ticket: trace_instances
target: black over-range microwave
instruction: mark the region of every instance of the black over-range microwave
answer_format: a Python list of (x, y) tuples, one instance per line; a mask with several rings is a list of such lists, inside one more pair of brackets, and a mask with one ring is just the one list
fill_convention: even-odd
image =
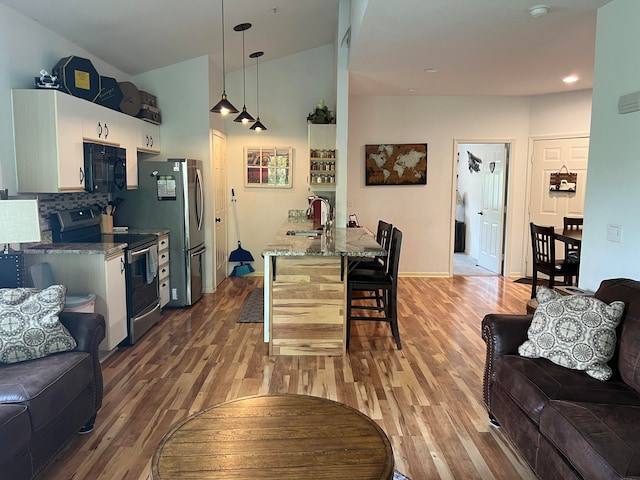
[(89, 192), (104, 193), (112, 193), (126, 190), (127, 186), (126, 169), (126, 150), (120, 147), (88, 142), (83, 142), (84, 156), (85, 178), (85, 190)]

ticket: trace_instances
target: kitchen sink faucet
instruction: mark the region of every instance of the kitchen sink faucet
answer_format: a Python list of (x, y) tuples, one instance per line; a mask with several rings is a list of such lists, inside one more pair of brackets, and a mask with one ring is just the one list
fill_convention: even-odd
[(332, 224), (334, 219), (333, 216), (333, 208), (329, 200), (324, 197), (319, 196), (315, 195), (311, 200), (308, 208), (306, 212), (307, 216), (311, 214), (313, 209), (313, 205), (316, 201), (320, 201), (326, 205), (328, 212), (325, 227), (330, 227)]

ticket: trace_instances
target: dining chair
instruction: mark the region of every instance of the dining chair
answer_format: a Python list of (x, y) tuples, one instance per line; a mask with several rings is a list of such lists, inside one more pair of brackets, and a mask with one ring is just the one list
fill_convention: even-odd
[[(347, 282), (347, 307), (346, 344), (348, 349), (350, 338), (351, 322), (356, 320), (369, 321), (382, 321), (390, 324), (392, 334), (398, 350), (402, 348), (399, 332), (397, 310), (397, 286), (399, 263), (402, 238), (402, 232), (396, 228), (393, 228), (389, 245), (389, 256), (386, 270), (355, 269), (348, 273)], [(378, 315), (354, 315), (353, 310), (361, 310), (378, 312)], [(353, 295), (357, 292), (358, 296)]]
[(535, 298), (538, 279), (538, 272), (545, 274), (549, 277), (548, 283), (549, 288), (553, 288), (555, 283), (555, 277), (562, 277), (565, 281), (576, 276), (576, 284), (578, 279), (578, 272), (579, 264), (568, 262), (564, 259), (556, 259), (555, 248), (555, 236), (554, 227), (550, 226), (539, 226), (531, 222), (530, 225), (532, 245), (533, 265), (532, 285), (531, 298)]
[[(575, 232), (576, 231), (582, 231), (584, 218), (563, 217), (563, 233)], [(579, 263), (580, 257), (580, 247), (577, 245), (565, 242), (565, 261), (573, 263)]]

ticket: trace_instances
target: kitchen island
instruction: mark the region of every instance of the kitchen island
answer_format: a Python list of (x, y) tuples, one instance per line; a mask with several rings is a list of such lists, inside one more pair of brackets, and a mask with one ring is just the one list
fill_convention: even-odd
[(269, 343), (269, 355), (343, 355), (346, 350), (346, 285), (348, 257), (374, 257), (386, 254), (367, 228), (333, 228), (328, 231), (316, 230), (314, 222), (290, 220), (284, 223), (262, 252), (264, 259), (264, 341)]

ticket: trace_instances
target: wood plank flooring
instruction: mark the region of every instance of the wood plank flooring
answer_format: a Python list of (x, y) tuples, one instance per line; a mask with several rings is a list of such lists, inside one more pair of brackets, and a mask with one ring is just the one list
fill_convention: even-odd
[(209, 406), (240, 397), (271, 393), (297, 393), (327, 398), (353, 406), (376, 421), (391, 439), (397, 469), (413, 480), (438, 479), (532, 479), (536, 478), (497, 428), (490, 426), (482, 401), (481, 387), (485, 350), (479, 327), (484, 314), (497, 312), (524, 313), (531, 287), (497, 277), (455, 277), (449, 278), (399, 278), (399, 319), (403, 350), (397, 351), (388, 325), (377, 322), (354, 322), (348, 355), (332, 357), (302, 356), (268, 356), (268, 346), (262, 340), (262, 324), (236, 322), (245, 300), (255, 286), (263, 286), (261, 277), (235, 277), (226, 279), (214, 294), (208, 294), (192, 308), (166, 310), (160, 323), (132, 347), (119, 350), (103, 363), (105, 396), (93, 433), (74, 438), (41, 475), (41, 479), (147, 480), (154, 451), (165, 434), (182, 419)]

